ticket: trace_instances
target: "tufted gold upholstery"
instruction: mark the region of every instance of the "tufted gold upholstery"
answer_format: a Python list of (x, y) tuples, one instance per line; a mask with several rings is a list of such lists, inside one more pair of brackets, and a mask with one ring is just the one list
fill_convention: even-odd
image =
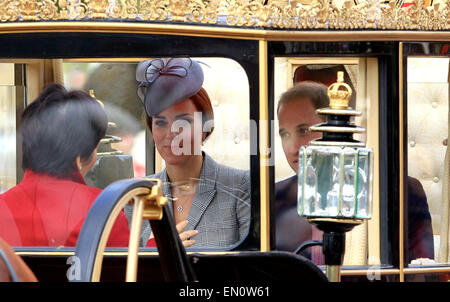
[(214, 133), (205, 141), (203, 150), (207, 153), (219, 163), (236, 168), (246, 170), (250, 169), (250, 138), (249, 115), (249, 88), (247, 75), (241, 65), (232, 59), (220, 58), (197, 58), (209, 66), (201, 65), (205, 76), (205, 78), (203, 86), (207, 91), (212, 103), (214, 112)]
[(364, 223), (356, 227), (351, 231), (346, 234), (346, 243), (344, 259), (343, 265), (366, 265), (368, 261), (367, 262), (367, 258), (368, 250), (367, 252), (368, 244), (368, 226), (366, 220)]

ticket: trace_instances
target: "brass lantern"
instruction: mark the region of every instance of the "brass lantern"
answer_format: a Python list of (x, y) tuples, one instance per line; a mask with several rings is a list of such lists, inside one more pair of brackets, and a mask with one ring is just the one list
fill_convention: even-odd
[(337, 82), (328, 87), (328, 94), (330, 101), (330, 107), (318, 109), (316, 113), (327, 116), (326, 122), (310, 127), (311, 131), (322, 132), (322, 137), (310, 142), (308, 146), (302, 146), (299, 151), (298, 190), (298, 214), (305, 217), (319, 229), (323, 231), (323, 250), (327, 272), (330, 281), (340, 281), (340, 268), (342, 264), (345, 247), (345, 232), (349, 231), (355, 226), (362, 223), (364, 219), (371, 219), (372, 200), (373, 150), (364, 147), (366, 143), (353, 139), (353, 133), (363, 133), (365, 129), (353, 124), (351, 118), (362, 114), (349, 107), (349, 101), (353, 91), (348, 84), (344, 83), (343, 72), (338, 72)]

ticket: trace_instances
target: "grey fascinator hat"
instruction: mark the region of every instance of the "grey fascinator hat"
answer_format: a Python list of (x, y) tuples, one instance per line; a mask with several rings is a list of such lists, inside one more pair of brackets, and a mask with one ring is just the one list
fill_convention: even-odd
[(171, 106), (192, 96), (200, 90), (202, 86), (204, 78), (203, 72), (199, 63), (189, 58), (161, 58), (157, 59), (143, 61), (138, 64), (136, 72), (136, 79), (139, 83), (137, 94), (143, 103), (148, 116), (153, 116), (163, 111)]

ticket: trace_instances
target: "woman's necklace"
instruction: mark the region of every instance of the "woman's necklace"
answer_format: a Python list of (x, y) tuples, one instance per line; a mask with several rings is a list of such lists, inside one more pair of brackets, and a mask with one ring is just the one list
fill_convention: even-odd
[[(176, 208), (179, 213), (183, 212), (184, 206), (186, 204), (187, 200), (183, 202), (183, 204), (177, 206)], [(176, 200), (179, 198), (174, 199)]]
[[(193, 186), (187, 184), (183, 184), (181, 185), (176, 185), (176, 187), (180, 192), (181, 190), (181, 194), (186, 195), (192, 192)], [(184, 209), (184, 205), (186, 204), (189, 199), (189, 198), (182, 203), (182, 204), (177, 206), (176, 208), (179, 213), (182, 213)], [(179, 200), (178, 196), (177, 198), (173, 198), (173, 200), (174, 202)]]

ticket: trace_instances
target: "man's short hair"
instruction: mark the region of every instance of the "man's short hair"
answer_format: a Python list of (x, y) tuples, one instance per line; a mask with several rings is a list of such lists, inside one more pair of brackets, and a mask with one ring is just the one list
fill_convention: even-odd
[(303, 81), (298, 83), (282, 94), (278, 103), (277, 111), (277, 115), (282, 105), (284, 105), (294, 100), (299, 99), (309, 99), (316, 110), (317, 109), (327, 107), (329, 106), (329, 99), (327, 93), (328, 87), (323, 84), (317, 82), (307, 81)]

